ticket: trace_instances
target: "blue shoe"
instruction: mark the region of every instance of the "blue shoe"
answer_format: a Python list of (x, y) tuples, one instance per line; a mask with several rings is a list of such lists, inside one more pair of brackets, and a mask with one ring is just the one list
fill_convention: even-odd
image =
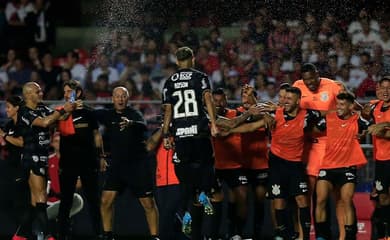
[(182, 220), (182, 232), (186, 235), (192, 234), (191, 233), (192, 229), (191, 228), (192, 219), (190, 214), (189, 212), (185, 212), (185, 213)]
[(321, 237), (317, 237), (316, 240), (326, 240), (326, 239)]
[(203, 192), (202, 191), (199, 195), (198, 199), (199, 203), (203, 205), (204, 209), (204, 212), (208, 215), (212, 215), (214, 214), (214, 210), (212, 205), (207, 195)]

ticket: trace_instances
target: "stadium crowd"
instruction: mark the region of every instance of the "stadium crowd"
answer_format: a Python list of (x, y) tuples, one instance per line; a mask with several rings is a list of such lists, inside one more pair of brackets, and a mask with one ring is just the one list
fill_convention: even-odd
[[(244, 18), (234, 24), (239, 27), (239, 33), (230, 39), (226, 38), (220, 26), (208, 21), (207, 30), (198, 35), (192, 25), (202, 26), (202, 19), (181, 21), (175, 31), (169, 36), (162, 26), (146, 24), (141, 27), (127, 30), (111, 28), (110, 36), (92, 49), (59, 50), (64, 54), (53, 55), (54, 46), (52, 17), (50, 13), (50, 6), (41, 0), (31, 1), (21, 1), (10, 1), (5, 5), (4, 13), (9, 36), (1, 63), (0, 77), (1, 83), (1, 95), (5, 98), (10, 95), (20, 93), (21, 86), (28, 81), (38, 82), (44, 90), (44, 98), (48, 100), (57, 100), (62, 98), (61, 87), (63, 82), (69, 79), (79, 80), (86, 89), (86, 98), (90, 100), (102, 100), (109, 99), (112, 88), (120, 84), (125, 84), (130, 91), (132, 100), (155, 100), (160, 98), (163, 81), (176, 70), (174, 54), (178, 47), (189, 46), (196, 51), (197, 68), (206, 72), (209, 76), (213, 87), (225, 87), (228, 91), (228, 99), (240, 99), (240, 86), (247, 83), (255, 87), (261, 101), (277, 100), (276, 93), (281, 83), (287, 82), (291, 84), (300, 78), (300, 69), (302, 62), (311, 62), (317, 66), (322, 76), (341, 81), (360, 98), (374, 97), (375, 81), (386, 71), (390, 70), (390, 43), (389, 22), (380, 16), (373, 16), (364, 7), (350, 23), (330, 11), (323, 17), (319, 17), (309, 10), (302, 19), (274, 19), (266, 7), (257, 8), (250, 19)], [(42, 14), (45, 21), (42, 25)]]
[[(21, 147), (23, 170), (28, 170), (26, 177), (31, 193), (31, 202), (13, 240), (26, 239), (32, 233), (31, 224), (35, 218), (38, 223), (38, 237), (53, 240), (56, 234), (49, 229), (46, 208), (46, 167), (50, 142), (50, 125), (56, 124), (61, 136), (61, 157), (59, 182), (62, 191), (59, 212), (59, 239), (71, 239), (70, 215), (77, 179), (80, 178), (89, 203), (95, 238), (113, 240), (113, 206), (116, 197), (126, 186), (133, 191), (144, 209), (151, 239), (157, 239), (165, 232), (159, 228), (158, 208), (154, 198), (154, 174), (146, 163), (151, 152), (158, 148), (162, 150), (171, 165), (175, 163), (176, 183), (185, 187), (180, 215), (183, 234), (192, 234), (192, 239), (219, 238), (218, 226), (213, 221), (221, 217), (222, 201), (224, 197), (232, 204), (229, 221), (235, 221), (231, 239), (241, 239), (247, 215), (248, 182), (255, 192), (255, 216), (254, 239), (262, 239), (262, 232), (255, 232), (263, 226), (264, 198), (272, 197), (275, 239), (310, 239), (311, 219), (315, 220), (317, 239), (331, 239), (326, 209), (328, 194), (338, 185), (340, 207), (343, 215), (338, 220), (341, 239), (356, 240), (356, 212), (352, 200), (356, 185), (357, 167), (365, 164), (366, 160), (356, 136), (368, 132), (375, 136), (376, 160), (383, 161), (383, 166), (388, 168), (388, 153), (380, 148), (388, 146), (388, 116), (390, 57), (390, 23), (380, 16), (373, 17), (368, 9), (362, 8), (352, 22), (328, 11), (321, 18), (308, 10), (301, 19), (274, 19), (266, 7), (259, 7), (251, 17), (240, 20), (229, 30), (239, 29), (237, 35), (227, 38), (223, 25), (211, 24), (209, 19), (182, 20), (171, 35), (161, 26), (147, 24), (127, 30), (123, 28), (111, 28), (107, 38), (90, 49), (64, 50), (62, 55), (56, 55), (53, 25), (49, 1), (39, 0), (13, 0), (5, 2), (3, 12), (8, 39), (3, 40), (5, 57), (0, 64), (0, 97), (6, 101), (8, 116), (14, 110), (14, 122), (11, 129), (0, 134), (5, 144)], [(241, 147), (239, 159), (248, 153), (253, 165), (236, 167), (226, 166), (225, 158), (215, 154), (218, 147), (225, 152), (229, 143), (224, 141), (240, 136), (236, 145)], [(388, 191), (388, 178), (383, 169), (376, 184), (381, 210), (379, 219), (383, 224), (383, 236), (388, 239), (388, 214), (390, 210)], [(152, 100), (158, 100), (164, 107), (164, 122), (156, 140), (146, 139), (147, 127), (146, 120), (160, 114), (161, 104), (148, 104)], [(113, 109), (95, 110), (84, 104), (83, 100), (94, 100), (113, 103)], [(107, 164), (103, 139), (99, 131), (99, 124), (104, 126), (109, 139), (112, 161)], [(296, 228), (286, 219), (292, 199), (299, 214)], [(50, 109), (40, 104), (42, 100), (66, 100), (62, 108)], [(202, 233), (203, 214), (214, 216), (211, 226), (210, 235)], [(103, 197), (99, 200), (98, 171), (106, 171), (107, 176), (103, 188)], [(377, 98), (368, 109), (356, 104), (355, 96), (366, 101)], [(226, 108), (226, 99), (241, 101), (242, 106), (236, 109)], [(223, 196), (221, 186), (215, 179), (226, 181), (230, 191), (228, 196)], [(312, 200), (318, 205), (311, 216), (311, 196), (314, 191), (319, 195)], [(131, 106), (127, 106), (128, 100), (144, 100)], [(207, 28), (197, 29), (193, 25), (201, 26), (208, 21)], [(81, 160), (73, 162), (75, 152)], [(224, 162), (220, 169), (213, 164)], [(262, 142), (262, 148), (251, 144)], [(14, 97), (23, 95), (24, 102)], [(357, 115), (356, 111), (362, 111), (363, 118)], [(201, 109), (205, 105), (208, 117)], [(336, 108), (338, 113), (328, 113)]]

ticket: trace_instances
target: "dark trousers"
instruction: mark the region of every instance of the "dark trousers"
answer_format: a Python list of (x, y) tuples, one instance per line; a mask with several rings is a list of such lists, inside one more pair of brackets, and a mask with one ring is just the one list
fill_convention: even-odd
[(98, 172), (97, 168), (92, 168), (86, 167), (78, 169), (75, 165), (71, 168), (69, 167), (61, 168), (60, 175), (61, 200), (59, 210), (58, 220), (59, 226), (59, 234), (65, 236), (70, 234), (70, 222), (69, 215), (71, 207), (72, 207), (73, 195), (75, 191), (76, 184), (78, 177), (80, 177), (83, 190), (85, 194), (85, 198), (88, 203), (94, 234), (97, 236), (102, 233), (102, 221), (100, 211), (100, 200), (99, 187)]
[(157, 187), (155, 196), (157, 204), (159, 211), (159, 224), (160, 240), (173, 240), (186, 239), (184, 235), (181, 232), (181, 225), (177, 215), (179, 211), (180, 205), (180, 187), (177, 183), (177, 185), (172, 185)]

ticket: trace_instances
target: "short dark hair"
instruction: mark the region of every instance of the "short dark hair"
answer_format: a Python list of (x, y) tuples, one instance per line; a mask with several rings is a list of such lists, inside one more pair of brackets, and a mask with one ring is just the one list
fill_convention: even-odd
[(310, 63), (306, 63), (302, 65), (301, 69), (301, 73), (310, 72), (314, 73), (318, 71), (316, 66), (314, 64)]
[(390, 75), (386, 75), (382, 77), (378, 82), (378, 84), (382, 84), (382, 82), (386, 81), (390, 81)]
[[(253, 95), (256, 99), (258, 95), (256, 90), (253, 91)], [(244, 88), (241, 88), (241, 92), (240, 95), (242, 96), (244, 92)]]
[(344, 92), (340, 93), (335, 97), (340, 100), (344, 100), (348, 101), (348, 102), (353, 104), (355, 100), (355, 98), (354, 94), (353, 94), (349, 92)]
[(71, 54), (72, 58), (76, 59), (78, 62), (80, 57), (78, 52), (74, 50), (70, 50), (72, 51), (67, 52)]
[(302, 94), (300, 89), (296, 87), (288, 87), (287, 89), (286, 87), (286, 92), (289, 92), (295, 94), (296, 94), (300, 99)]
[(184, 46), (186, 47), (181, 47), (177, 49), (176, 53), (176, 57), (178, 61), (183, 61), (185, 60), (192, 59), (194, 56), (193, 50), (191, 48)]
[(79, 81), (74, 80), (71, 80), (64, 82), (63, 87), (67, 86), (71, 88), (71, 89), (76, 91), (77, 94), (77, 91), (80, 91), (80, 97), (79, 95), (78, 99), (82, 99), (84, 96), (84, 92), (81, 85)]
[(103, 73), (101, 74), (97, 77), (97, 80), (104, 80), (108, 82), (109, 81), (109, 77), (108, 74)]
[(225, 95), (224, 89), (222, 88), (218, 88), (216, 89), (215, 89), (212, 91), (212, 95)]
[(280, 90), (286, 89), (292, 86), (288, 83), (286, 81), (285, 83), (281, 83), (279, 89)]
[(24, 101), (22, 97), (15, 95), (11, 95), (13, 96), (9, 96), (6, 100), (6, 102), (10, 103), (11, 105), (15, 107), (17, 106), (21, 107), (20, 106), (24, 105)]

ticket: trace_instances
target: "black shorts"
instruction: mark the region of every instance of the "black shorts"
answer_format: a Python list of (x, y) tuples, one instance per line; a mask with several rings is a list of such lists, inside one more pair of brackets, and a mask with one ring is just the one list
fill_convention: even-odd
[(30, 172), (34, 173), (36, 175), (41, 176), (47, 178), (48, 174), (48, 156), (46, 155), (31, 155), (33, 156), (26, 158), (25, 156), (22, 160), (23, 176), (23, 178), (28, 179)]
[(245, 170), (241, 168), (237, 168), (235, 169), (217, 169), (216, 172), (217, 178), (226, 183), (229, 188), (232, 189), (237, 187), (242, 186), (248, 185), (249, 181)]
[(212, 146), (210, 138), (186, 138), (180, 139), (175, 141), (175, 149), (177, 156), (177, 158), (174, 163), (176, 164), (187, 163), (198, 163), (202, 165), (212, 164), (214, 163), (213, 152)]
[(277, 156), (270, 152), (269, 155), (269, 173), (268, 192), (268, 196), (272, 199), (279, 198), (286, 199), (290, 197), (294, 197), (298, 195), (304, 195), (308, 193), (308, 185), (306, 171), (304, 166), (302, 162), (294, 162), (283, 159)]
[(136, 198), (140, 198), (149, 197), (153, 196), (154, 182), (154, 176), (153, 171), (150, 165), (147, 161), (149, 161), (147, 158), (143, 161), (136, 162), (129, 164), (114, 164), (109, 165), (106, 171), (105, 180), (103, 186), (103, 190), (112, 191), (116, 191), (122, 193), (127, 187), (133, 193)]
[(180, 184), (188, 186), (196, 192), (203, 191), (207, 193), (211, 193), (213, 189), (216, 190), (216, 182), (217, 182), (213, 165), (209, 163), (206, 164), (183, 162), (180, 163), (175, 165), (175, 173), (180, 183)]
[(340, 187), (347, 183), (352, 183), (356, 184), (357, 182), (357, 168), (354, 166), (350, 167), (346, 167), (330, 169), (320, 169), (318, 177), (318, 180), (324, 180), (329, 182), (334, 186)]
[(249, 183), (252, 187), (262, 186), (266, 187), (268, 185), (269, 173), (269, 169), (246, 169), (248, 179)]
[(390, 160), (386, 160), (388, 161), (375, 161), (375, 174), (374, 185), (376, 190), (378, 194), (387, 194), (389, 193), (390, 181)]

